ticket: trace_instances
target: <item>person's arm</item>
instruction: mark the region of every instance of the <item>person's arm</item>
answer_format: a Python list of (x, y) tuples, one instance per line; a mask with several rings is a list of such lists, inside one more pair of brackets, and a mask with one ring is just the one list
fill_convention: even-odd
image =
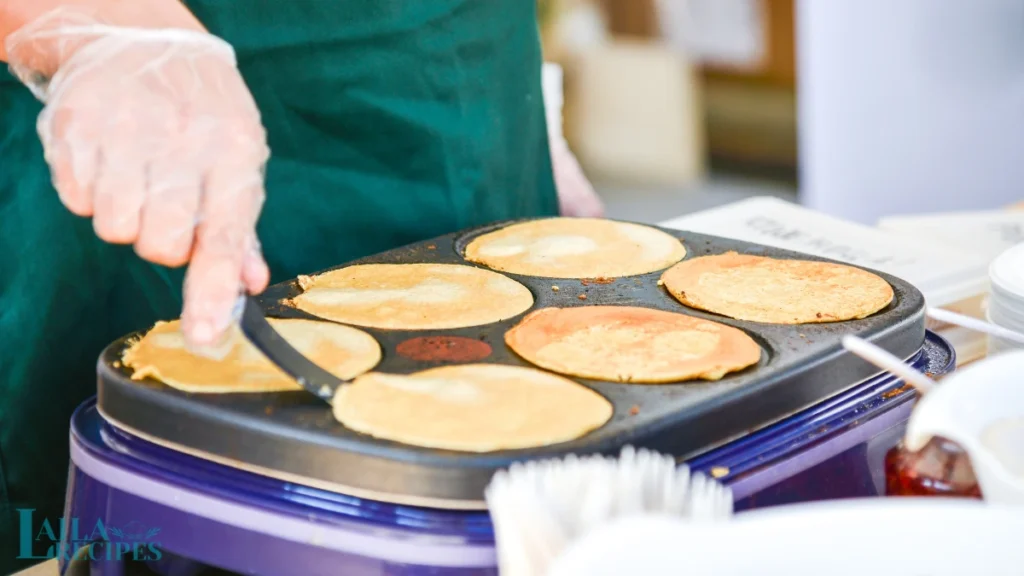
[(542, 88), (553, 174), (559, 202), (559, 212), (562, 216), (598, 218), (604, 215), (603, 203), (586, 176), (564, 138), (562, 130), (562, 69), (558, 64), (544, 62), (542, 70)]
[(0, 4), (0, 61), (8, 61), (4, 42), (11, 33), (25, 26), (46, 14), (60, 8), (65, 8), (92, 14), (100, 20), (110, 25), (144, 28), (174, 28), (204, 31), (203, 26), (189, 11), (180, 0), (3, 0)]
[(238, 70), (232, 46), (209, 34), (179, 0), (3, 0), (0, 4), (0, 53), (16, 76), (46, 104), (37, 125), (54, 184), (62, 202), (72, 213), (91, 218), (98, 237), (111, 243), (133, 244), (140, 257), (167, 266), (189, 265), (185, 286), (182, 325), (187, 342), (194, 347), (213, 346), (229, 332), (241, 291), (262, 292), (270, 276), (256, 239), (255, 226), (264, 198), (263, 169), (269, 154), (259, 112)]

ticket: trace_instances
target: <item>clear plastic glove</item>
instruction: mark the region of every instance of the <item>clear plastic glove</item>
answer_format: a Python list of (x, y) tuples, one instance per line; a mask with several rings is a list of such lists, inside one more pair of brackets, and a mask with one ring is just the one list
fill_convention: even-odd
[(556, 141), (551, 144), (552, 163), (559, 202), (560, 215), (574, 217), (590, 217), (595, 218), (604, 216), (604, 205), (587, 178), (574, 155), (565, 143)]
[(10, 35), (5, 44), (12, 71), (46, 104), (38, 120), (38, 130), (60, 199), (73, 214), (92, 218), (97, 236), (111, 243), (133, 244), (141, 258), (172, 267), (189, 263), (184, 290), (183, 329), (190, 346), (206, 347), (219, 342), (234, 319), (233, 313), (240, 291), (258, 292), (264, 289), (270, 276), (256, 239), (255, 226), (264, 198), (263, 168), (270, 155), (259, 112), (237, 68), (233, 49), (220, 39), (199, 31), (111, 26), (82, 13), (62, 9), (47, 14)]
[(603, 203), (588, 180), (564, 138), (562, 127), (563, 89), (563, 72), (561, 66), (555, 63), (545, 62), (542, 68), (542, 91), (545, 109), (546, 125), (553, 170), (559, 203), (559, 211), (562, 216), (577, 217), (602, 217), (604, 213)]

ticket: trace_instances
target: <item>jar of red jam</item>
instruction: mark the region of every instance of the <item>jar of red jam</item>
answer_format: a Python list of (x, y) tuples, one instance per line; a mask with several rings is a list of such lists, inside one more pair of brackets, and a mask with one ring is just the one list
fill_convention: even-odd
[(887, 496), (931, 496), (960, 497), (981, 499), (982, 496), (967, 453), (957, 444), (942, 437), (935, 437), (918, 452), (909, 451), (901, 442), (887, 453), (885, 463)]

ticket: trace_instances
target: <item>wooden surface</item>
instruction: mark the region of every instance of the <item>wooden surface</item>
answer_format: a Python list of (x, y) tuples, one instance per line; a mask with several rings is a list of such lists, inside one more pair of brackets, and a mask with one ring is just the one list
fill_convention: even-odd
[[(758, 0), (763, 18), (765, 45), (765, 60), (751, 71), (719, 66), (706, 66), (706, 72), (709, 78), (741, 80), (794, 89), (796, 77), (794, 0)], [(661, 33), (655, 0), (599, 0), (599, 4), (607, 16), (609, 30), (614, 36), (652, 39), (660, 37)]]
[(776, 86), (794, 90), (796, 81), (796, 61), (794, 0), (760, 0), (764, 23), (766, 47), (765, 58), (761, 65), (752, 70), (740, 70), (723, 67), (707, 66), (706, 71), (708, 78), (715, 79), (741, 80), (755, 84)]
[(49, 561), (41, 563), (23, 571), (15, 573), (13, 576), (59, 576), (57, 559), (54, 559)]
[(652, 38), (660, 36), (660, 29), (654, 0), (601, 0), (600, 4), (607, 15), (609, 31), (614, 35), (621, 37)]

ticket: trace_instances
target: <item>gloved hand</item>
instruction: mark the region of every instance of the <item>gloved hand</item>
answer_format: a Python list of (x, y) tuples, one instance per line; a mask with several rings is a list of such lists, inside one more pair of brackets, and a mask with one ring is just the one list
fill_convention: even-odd
[(38, 120), (38, 130), (60, 199), (73, 214), (92, 218), (97, 235), (108, 242), (131, 244), (142, 258), (171, 267), (189, 263), (184, 290), (183, 330), (190, 346), (216, 345), (233, 321), (233, 309), (241, 291), (262, 292), (270, 276), (256, 239), (255, 226), (264, 198), (263, 168), (270, 155), (259, 112), (237, 68), (233, 49), (226, 42), (199, 30), (118, 27), (79, 12), (61, 9), (43, 16), (8, 36), (5, 47), (12, 70), (46, 105)]
[(598, 218), (604, 215), (604, 204), (583, 172), (577, 160), (564, 141), (551, 141), (551, 150), (553, 171), (558, 194), (560, 214), (564, 216)]
[(564, 137), (562, 127), (563, 85), (563, 72), (560, 65), (546, 61), (542, 67), (542, 92), (545, 110), (545, 118), (553, 170), (559, 203), (559, 212), (562, 216), (577, 217), (603, 217), (605, 207), (583, 172), (575, 156), (570, 149)]

